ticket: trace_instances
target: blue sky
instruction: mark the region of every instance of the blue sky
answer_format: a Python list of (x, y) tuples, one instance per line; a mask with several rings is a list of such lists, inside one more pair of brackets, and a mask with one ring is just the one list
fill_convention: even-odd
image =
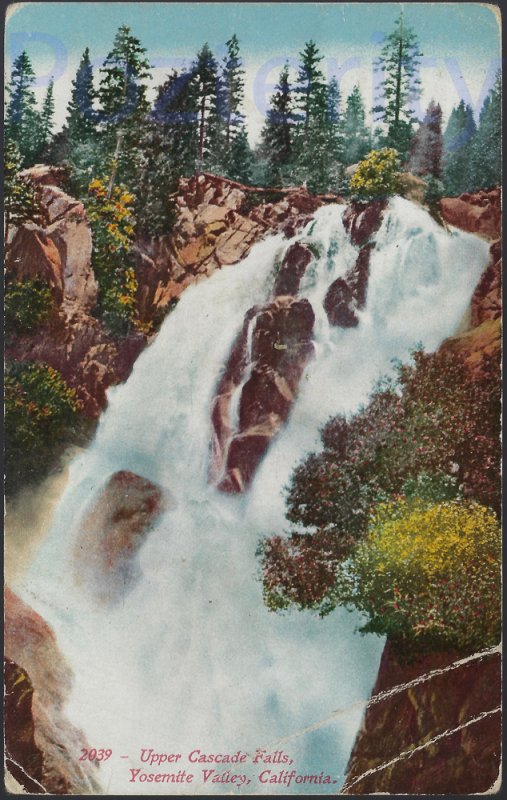
[(153, 68), (153, 85), (160, 83), (171, 69), (190, 62), (200, 46), (207, 41), (220, 58), (226, 39), (237, 33), (246, 72), (246, 105), (252, 142), (258, 137), (267, 102), (283, 61), (288, 58), (295, 67), (298, 53), (310, 37), (316, 41), (325, 57), (323, 64), (326, 73), (339, 79), (343, 97), (359, 82), (368, 108), (374, 103), (376, 77), (373, 72), (373, 61), (380, 51), (382, 35), (390, 32), (402, 5), (406, 21), (417, 33), (423, 54), (421, 113), (433, 95), (441, 103), (446, 115), (461, 98), (471, 103), (477, 113), (499, 67), (500, 49), (499, 27), (493, 8), (477, 3), (168, 3), (94, 3), (21, 3), (11, 7), (6, 26), (6, 52), (8, 72), (13, 58), (26, 48), (38, 77), (37, 95), (42, 96), (50, 76), (54, 76), (58, 124), (63, 122), (72, 79), (84, 47), (89, 46), (96, 72), (111, 46), (118, 25), (127, 24), (147, 49)]

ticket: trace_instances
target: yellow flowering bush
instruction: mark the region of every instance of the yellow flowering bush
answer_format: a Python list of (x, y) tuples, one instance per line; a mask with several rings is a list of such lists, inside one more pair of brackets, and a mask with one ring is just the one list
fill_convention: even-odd
[(349, 185), (351, 196), (358, 199), (366, 200), (393, 195), (399, 190), (399, 176), (398, 153), (394, 148), (381, 148), (383, 149), (370, 151), (364, 159), (360, 162), (356, 171), (352, 177)]
[(461, 651), (470, 651), (495, 644), (500, 638), (500, 571), (501, 543), (499, 523), (494, 511), (476, 503), (459, 500), (430, 504), (419, 499), (403, 499), (378, 506), (371, 522), (366, 538), (357, 545), (349, 562), (341, 567), (334, 593), (334, 603), (343, 602), (354, 606), (368, 615), (369, 620), (362, 630), (387, 635), (401, 645), (410, 643), (411, 650), (429, 650), (455, 648)]
[(135, 201), (134, 195), (121, 185), (114, 186), (110, 197), (108, 197), (108, 176), (93, 179), (89, 185), (87, 209), (93, 232), (93, 266), (99, 284), (100, 294), (97, 312), (112, 333), (121, 335), (138, 326), (136, 299), (138, 285), (131, 257), (135, 227), (135, 219), (133, 205)]

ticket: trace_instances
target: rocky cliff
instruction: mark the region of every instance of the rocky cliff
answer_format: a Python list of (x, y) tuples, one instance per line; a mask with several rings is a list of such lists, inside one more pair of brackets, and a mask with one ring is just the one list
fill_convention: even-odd
[[(92, 266), (92, 236), (84, 206), (64, 192), (65, 172), (62, 168), (37, 165), (23, 174), (40, 189), (44, 220), (39, 224), (28, 222), (10, 231), (7, 247), (6, 269), (8, 278), (15, 280), (40, 279), (50, 287), (56, 307), (49, 320), (34, 333), (8, 338), (5, 358), (46, 363), (58, 370), (76, 391), (85, 415), (96, 419), (105, 406), (107, 387), (126, 380), (136, 358), (150, 338), (137, 332), (123, 338), (112, 337), (93, 315), (98, 289)], [(160, 236), (139, 238), (135, 246), (138, 286), (137, 302), (140, 319), (144, 322), (159, 322), (187, 286), (212, 274), (215, 269), (241, 261), (255, 242), (270, 232), (280, 231), (289, 237), (310, 219), (313, 212), (324, 202), (339, 202), (337, 197), (314, 197), (304, 190), (260, 190), (203, 173), (190, 179), (182, 179), (175, 197), (175, 221), (170, 233)]]
[(30, 793), (69, 794), (95, 793), (99, 791), (96, 766), (93, 762), (78, 760), (82, 748), (88, 746), (83, 734), (68, 721), (65, 715), (65, 706), (72, 684), (72, 674), (59, 649), (53, 632), (44, 620), (6, 587), (5, 594), (5, 626), (4, 630), (5, 678), (4, 718), (7, 767), (18, 783)]
[[(498, 651), (473, 660), (462, 659), (454, 652), (431, 654), (410, 663), (403, 662), (388, 642), (384, 650), (376, 683), (349, 762), (343, 793), (354, 795), (383, 793), (390, 794), (467, 794), (488, 792), (499, 778), (501, 748), (501, 720), (499, 711), (501, 691), (500, 656)], [(401, 690), (393, 694), (389, 692), (397, 687)]]

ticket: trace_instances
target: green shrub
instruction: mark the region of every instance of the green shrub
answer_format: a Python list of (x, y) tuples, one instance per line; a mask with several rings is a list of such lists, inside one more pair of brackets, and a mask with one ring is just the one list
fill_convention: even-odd
[(23, 485), (39, 479), (53, 464), (61, 448), (76, 432), (79, 426), (80, 416), (75, 391), (70, 389), (59, 372), (48, 365), (25, 362), (10, 362), (7, 366), (5, 380), (5, 456), (6, 490), (11, 493)]
[(395, 149), (386, 147), (379, 150), (373, 150), (368, 153), (365, 159), (360, 162), (349, 184), (351, 196), (355, 199), (370, 200), (396, 194), (399, 188), (399, 173), (398, 154)]
[(51, 291), (47, 285), (39, 280), (35, 279), (24, 281), (12, 281), (6, 282), (4, 301), (4, 321), (6, 334), (15, 333), (19, 334), (30, 333), (48, 319), (54, 307), (54, 301)]
[(361, 630), (387, 636), (403, 650), (408, 649), (413, 653), (426, 650), (453, 649), (469, 652), (496, 644), (500, 637), (500, 574), (501, 542), (499, 520), (491, 510), (477, 504), (458, 501), (429, 504), (422, 501), (400, 500), (392, 503), (380, 505), (371, 523), (367, 537), (356, 547), (349, 562), (340, 568), (336, 585), (329, 597), (327, 610), (331, 610), (337, 603), (350, 605), (365, 613), (369, 620)]

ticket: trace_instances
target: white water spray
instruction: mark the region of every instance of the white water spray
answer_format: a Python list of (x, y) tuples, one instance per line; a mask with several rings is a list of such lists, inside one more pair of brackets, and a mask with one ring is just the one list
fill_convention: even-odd
[[(278, 775), (287, 765), (235, 765), (233, 772), (246, 772), (250, 785), (203, 784), (203, 768), (221, 768), (215, 764), (188, 764), (186, 754), (197, 748), (206, 753), (255, 753), (256, 748), (276, 749), (276, 742), (311, 725), (335, 709), (367, 698), (375, 679), (383, 640), (355, 634), (358, 618), (340, 609), (325, 619), (296, 611), (277, 616), (264, 608), (255, 552), (259, 538), (285, 529), (283, 490), (293, 467), (308, 451), (319, 447), (319, 427), (334, 413), (350, 411), (365, 401), (374, 381), (389, 369), (392, 357), (407, 358), (409, 349), (419, 341), (430, 351), (456, 330), (488, 258), (488, 245), (474, 236), (440, 228), (425, 211), (398, 197), (390, 201), (372, 251), (366, 304), (356, 329), (331, 328), (321, 304), (330, 284), (354, 265), (357, 253), (342, 225), (342, 207), (320, 208), (308, 230), (293, 238), (318, 245), (321, 255), (310, 264), (300, 289), (314, 308), (316, 356), (307, 367), (288, 424), (272, 444), (247, 495), (226, 497), (207, 484), (211, 403), (219, 375), (250, 306), (269, 301), (276, 253), (291, 244), (276, 235), (255, 246), (245, 261), (215, 273), (209, 280), (188, 288), (153, 343), (139, 358), (127, 383), (109, 391), (109, 403), (91, 447), (72, 464), (68, 486), (55, 515), (52, 531), (38, 554), (23, 586), (17, 587), (24, 599), (50, 622), (76, 678), (67, 716), (84, 731), (90, 746), (113, 749), (113, 756), (100, 768), (104, 793), (135, 794), (283, 793), (288, 787), (257, 780), (263, 767)], [(116, 470), (130, 470), (167, 488), (178, 503), (159, 520), (140, 551), (142, 579), (120, 605), (106, 609), (74, 582), (73, 551), (81, 517)], [(298, 774), (330, 774), (335, 784), (291, 784), (290, 792), (338, 792), (360, 718), (356, 710), (283, 746)], [(175, 765), (152, 768), (140, 761), (140, 748), (183, 755), (178, 766), (195, 775), (192, 784), (130, 782), (132, 768), (175, 773)]]

